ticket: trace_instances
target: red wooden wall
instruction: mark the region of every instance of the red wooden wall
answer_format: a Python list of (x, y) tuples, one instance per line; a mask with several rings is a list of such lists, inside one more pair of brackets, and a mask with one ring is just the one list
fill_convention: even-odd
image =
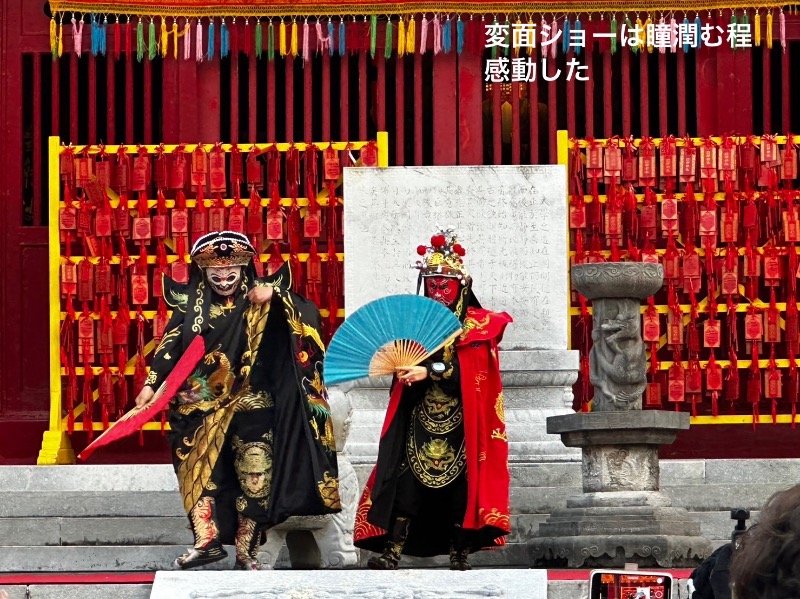
[[(73, 54), (71, 36), (64, 36), (64, 56), (54, 64), (49, 53), (48, 21), (41, 2), (0, 0), (0, 151), (4, 156), (0, 175), (1, 239), (0, 244), (0, 340), (0, 462), (34, 462), (48, 409), (47, 366), (47, 229), (46, 137), (54, 133), (71, 144), (221, 141), (251, 142), (374, 138), (378, 129), (390, 132), (390, 164), (555, 163), (555, 130), (563, 128), (581, 137), (592, 136), (786, 132), (800, 130), (800, 113), (790, 111), (790, 100), (799, 94), (789, 75), (792, 61), (800, 61), (800, 18), (787, 16), (788, 47), (735, 52), (727, 48), (673, 54), (617, 52), (614, 56), (597, 45), (585, 49), (579, 60), (590, 65), (591, 82), (542, 81), (485, 89), (482, 58), (475, 53), (415, 54), (386, 60), (380, 47), (374, 60), (364, 53), (317, 57), (304, 65), (301, 59), (259, 60), (253, 55), (199, 63), (168, 58), (139, 63), (131, 55), (116, 61), (86, 53), (79, 59)], [(560, 55), (556, 63), (565, 73), (567, 57)], [(114, 47), (113, 28), (108, 28), (108, 48)], [(590, 28), (600, 23), (581, 15)], [(504, 112), (510, 127), (503, 131)]]

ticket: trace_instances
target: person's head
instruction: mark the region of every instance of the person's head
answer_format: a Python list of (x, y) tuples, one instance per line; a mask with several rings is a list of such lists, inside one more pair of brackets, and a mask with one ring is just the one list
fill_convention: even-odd
[(203, 270), (206, 281), (214, 292), (223, 297), (233, 295), (239, 286), (242, 279), (244, 268), (251, 263), (256, 251), (245, 235), (228, 231), (221, 232), (213, 232), (203, 236), (195, 243), (191, 253), (192, 260)]
[(441, 303), (455, 312), (458, 308), (459, 300), (463, 299), (467, 294), (471, 285), (471, 280), (464, 266), (463, 257), (466, 253), (463, 247), (458, 242), (455, 232), (451, 229), (445, 229), (439, 228), (439, 232), (431, 237), (430, 245), (419, 245), (416, 251), (420, 257), (415, 266), (420, 272), (418, 284), (418, 294), (421, 286), (425, 296)]
[(800, 484), (772, 495), (761, 512), (758, 522), (739, 538), (737, 547), (734, 549), (730, 572), (735, 599), (794, 599), (800, 596)]

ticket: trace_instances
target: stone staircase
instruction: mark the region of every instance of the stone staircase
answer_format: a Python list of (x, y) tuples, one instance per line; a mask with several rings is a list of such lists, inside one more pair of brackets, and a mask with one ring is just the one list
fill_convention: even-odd
[[(80, 466), (10, 466), (0, 468), (0, 573), (132, 572), (169, 569), (175, 556), (192, 542), (178, 494), (175, 478), (170, 465)], [(661, 461), (661, 488), (673, 501), (673, 505), (686, 507), (701, 523), (702, 533), (717, 546), (728, 540), (733, 527), (729, 512), (732, 507), (750, 508), (753, 517), (771, 494), (800, 481), (800, 459), (784, 460), (689, 460)], [(566, 497), (580, 493), (580, 464), (576, 462), (511, 464), (512, 531), (505, 549), (481, 553), (472, 560), (477, 567), (526, 567), (528, 563), (526, 541), (535, 535), (551, 510), (565, 505)], [(86, 586), (32, 584), (25, 586), (0, 586), (10, 599), (57, 597), (113, 597), (120, 599), (147, 597), (148, 584), (95, 585), (90, 595)], [(428, 560), (404, 559), (404, 567), (444, 567), (444, 559)], [(360, 483), (369, 475), (370, 464), (353, 464)], [(564, 588), (565, 596), (578, 597), (575, 585), (558, 584), (551, 588)], [(289, 567), (288, 552), (284, 546), (275, 567)], [(230, 568), (233, 563), (223, 562), (214, 565), (220, 569)]]

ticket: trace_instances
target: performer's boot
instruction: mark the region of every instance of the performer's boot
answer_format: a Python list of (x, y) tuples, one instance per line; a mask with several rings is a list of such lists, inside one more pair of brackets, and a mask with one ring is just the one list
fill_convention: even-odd
[(410, 521), (408, 518), (398, 517), (395, 521), (384, 549), (383, 553), (378, 557), (373, 557), (369, 559), (367, 564), (369, 569), (389, 570), (393, 570), (397, 569), (408, 533)]
[(195, 539), (195, 545), (184, 554), (175, 559), (175, 565), (182, 569), (189, 569), (213, 563), (227, 557), (227, 553), (224, 549), (219, 539), (219, 533), (215, 518), (215, 506), (213, 497), (202, 497), (192, 509), (189, 515)]
[(238, 527), (235, 541), (236, 557), (234, 570), (257, 570), (264, 569), (262, 565), (257, 559), (258, 549), (262, 536), (262, 532), (255, 521), (239, 514), (238, 519)]
[(472, 570), (471, 566), (468, 562), (468, 558), (470, 551), (468, 543), (463, 528), (459, 525), (454, 525), (454, 529), (450, 552), (450, 569), (461, 571)]

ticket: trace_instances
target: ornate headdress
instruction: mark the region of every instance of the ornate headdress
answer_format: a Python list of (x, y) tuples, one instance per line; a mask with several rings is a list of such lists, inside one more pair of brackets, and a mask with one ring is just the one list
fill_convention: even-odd
[(452, 228), (443, 228), (437, 225), (438, 232), (431, 237), (430, 245), (421, 245), (417, 247), (417, 252), (421, 259), (417, 261), (415, 266), (420, 272), (420, 277), (429, 277), (433, 276), (457, 278), (465, 284), (469, 276), (462, 259), (466, 252), (457, 239), (457, 235)]
[(230, 266), (248, 266), (256, 253), (256, 250), (245, 235), (230, 231), (210, 232), (199, 238), (194, 245), (191, 252), (191, 257), (200, 268)]

